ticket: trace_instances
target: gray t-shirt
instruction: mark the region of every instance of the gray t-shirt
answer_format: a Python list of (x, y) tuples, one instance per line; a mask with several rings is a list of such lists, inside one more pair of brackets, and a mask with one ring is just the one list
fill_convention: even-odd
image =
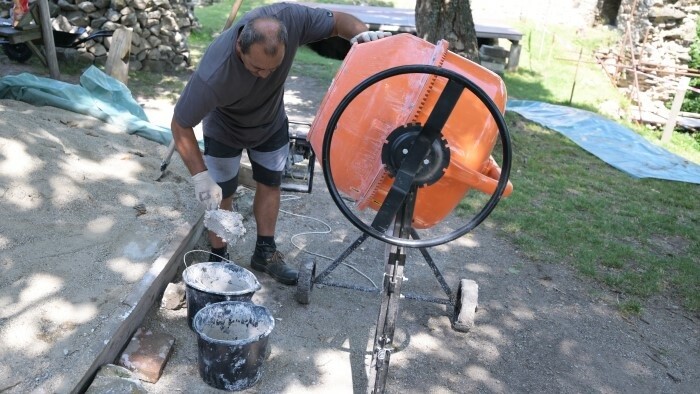
[[(291, 3), (277, 3), (259, 8), (244, 15), (239, 21), (213, 41), (205, 53), (198, 67), (183, 91), (174, 109), (174, 118), (182, 127), (193, 127), (203, 121), (203, 130), (205, 135), (227, 145), (237, 148), (253, 147), (263, 142), (282, 126), (286, 117), (283, 100), (284, 84), (299, 46), (330, 37), (334, 26), (333, 14), (329, 10), (313, 8)], [(245, 23), (256, 16), (275, 16), (286, 26), (289, 39), (282, 65), (266, 78), (257, 78), (246, 69), (234, 49), (239, 32)]]

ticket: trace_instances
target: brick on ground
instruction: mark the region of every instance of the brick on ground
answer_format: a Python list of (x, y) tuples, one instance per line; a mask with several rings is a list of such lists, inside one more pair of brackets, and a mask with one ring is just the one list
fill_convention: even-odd
[(131, 371), (141, 380), (152, 383), (157, 382), (172, 352), (175, 339), (172, 335), (165, 333), (155, 333), (149, 330), (143, 328), (139, 328), (132, 337), (129, 343), (119, 359), (119, 364)]

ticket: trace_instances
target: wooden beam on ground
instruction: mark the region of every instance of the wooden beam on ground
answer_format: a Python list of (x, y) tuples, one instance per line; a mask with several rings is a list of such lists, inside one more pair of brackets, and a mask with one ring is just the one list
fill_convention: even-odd
[(125, 84), (128, 82), (129, 61), (131, 44), (132, 30), (131, 28), (120, 27), (113, 33), (105, 67), (106, 73)]
[(164, 291), (168, 284), (175, 276), (185, 253), (192, 249), (202, 234), (203, 228), (203, 213), (194, 225), (184, 225), (176, 230), (174, 238), (163, 253), (155, 260), (150, 269), (127, 297), (122, 302), (132, 308), (101, 351), (83, 377), (71, 392), (85, 392), (101, 366), (108, 363), (114, 363), (130, 340), (136, 329), (141, 326), (145, 317)]

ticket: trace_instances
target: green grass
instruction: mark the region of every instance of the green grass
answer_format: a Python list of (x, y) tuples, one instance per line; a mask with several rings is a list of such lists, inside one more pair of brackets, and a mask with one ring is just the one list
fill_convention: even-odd
[(624, 98), (601, 71), (593, 56), (594, 51), (601, 45), (612, 43), (617, 39), (617, 34), (604, 28), (591, 28), (581, 32), (573, 32), (562, 27), (551, 27), (545, 28), (523, 22), (518, 29), (525, 34), (521, 42), (522, 48), (518, 71), (504, 74), (509, 96), (514, 98), (529, 99), (574, 106), (596, 112), (601, 103), (610, 100), (620, 101), (627, 105)]
[(314, 77), (322, 81), (327, 81), (329, 85), (336, 74), (342, 62), (337, 60), (324, 58), (318, 55), (313, 51), (306, 47), (300, 47), (296, 55), (295, 61), (292, 67), (292, 73), (296, 75), (301, 75), (310, 77)]
[[(584, 276), (605, 284), (625, 297), (644, 300), (656, 295), (669, 296), (692, 311), (700, 310), (700, 202), (700, 185), (651, 179), (635, 179), (613, 168), (582, 149), (560, 134), (525, 121), (516, 114), (507, 115), (514, 150), (511, 177), (515, 189), (510, 197), (503, 199), (488, 219), (533, 261), (569, 265), (575, 268)], [(486, 196), (475, 194), (463, 201), (459, 209), (466, 213), (471, 212), (483, 205)]]
[(622, 314), (627, 315), (636, 316), (641, 315), (642, 309), (642, 304), (636, 299), (630, 299), (630, 300), (620, 303), (618, 307)]

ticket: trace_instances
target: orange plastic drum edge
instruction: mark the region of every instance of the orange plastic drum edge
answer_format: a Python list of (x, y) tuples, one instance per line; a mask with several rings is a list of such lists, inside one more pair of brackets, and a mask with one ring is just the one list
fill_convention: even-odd
[[(400, 127), (416, 123), (425, 124), (446, 84), (446, 79), (430, 74), (407, 74), (385, 79), (371, 86), (355, 98), (346, 108), (337, 124), (331, 148), (331, 168), (337, 189), (355, 200), (360, 210), (368, 207), (376, 210), (380, 208), (392, 183), (382, 164), (381, 157), (382, 147), (390, 133)], [(434, 184), (419, 189), (414, 214), (414, 227), (418, 229), (431, 227), (443, 220), (459, 203), (472, 188), (488, 194), (495, 192), (501, 170), (490, 155), (499, 137), (496, 123), (482, 102), (465, 88), (442, 131), (442, 136), (450, 150), (450, 163), (443, 176)], [(365, 79), (379, 72), (396, 66), (422, 64), (439, 66), (456, 72), (466, 77), (486, 92), (503, 114), (505, 109), (506, 93), (505, 85), (498, 75), (447, 50), (447, 43), (441, 40), (436, 46), (409, 34), (400, 34), (372, 42), (352, 46), (321, 104), (307, 137), (321, 162), (324, 135), (330, 118), (344, 97)], [(503, 195), (509, 195), (514, 187), (509, 183)]]

